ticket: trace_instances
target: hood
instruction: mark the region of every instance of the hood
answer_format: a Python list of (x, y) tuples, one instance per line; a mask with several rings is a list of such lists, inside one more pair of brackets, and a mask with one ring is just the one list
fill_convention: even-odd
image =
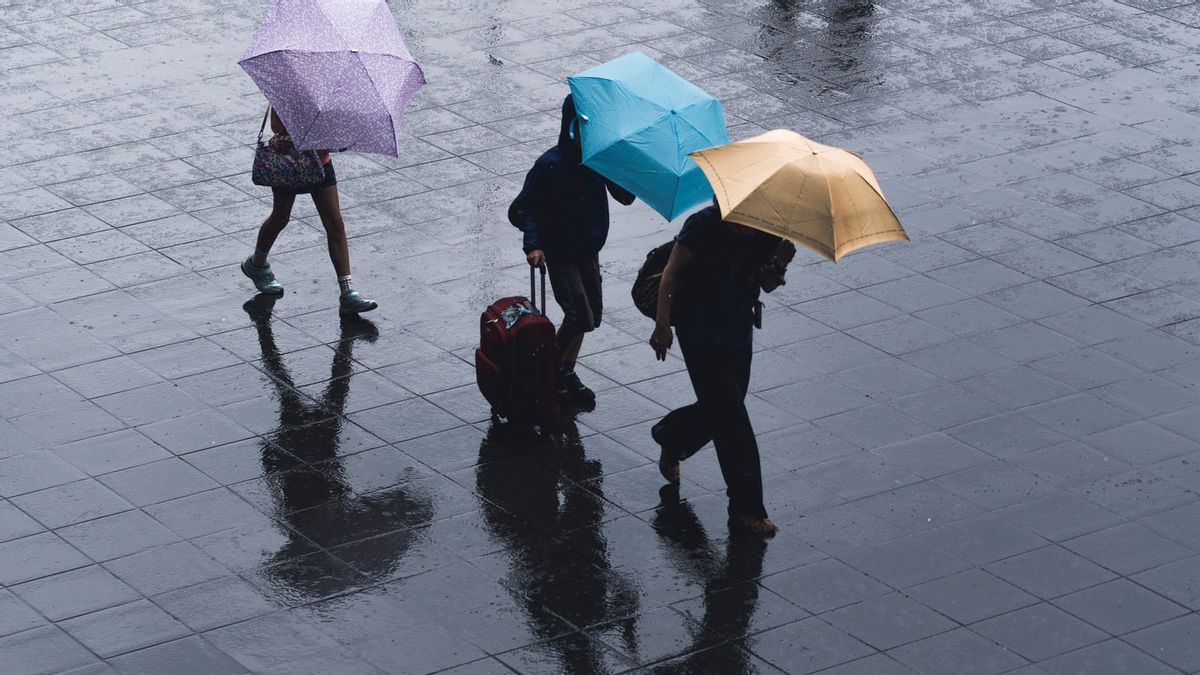
[(571, 128), (577, 116), (576, 110), (572, 95), (568, 94), (564, 99), (562, 106), (562, 118), (558, 146), (563, 153), (572, 158), (579, 163), (582, 159), (581, 150), (577, 142), (571, 138)]

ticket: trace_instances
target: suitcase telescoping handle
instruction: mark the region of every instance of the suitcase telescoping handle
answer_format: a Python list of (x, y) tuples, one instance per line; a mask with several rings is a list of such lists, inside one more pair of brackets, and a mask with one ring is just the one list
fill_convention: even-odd
[[(546, 282), (547, 270), (544, 262), (536, 268), (540, 270), (541, 282), (541, 304), (534, 307), (540, 314), (545, 315), (546, 309)], [(530, 277), (531, 289), (530, 296), (531, 302), (536, 302), (536, 288), (535, 267), (530, 266)]]

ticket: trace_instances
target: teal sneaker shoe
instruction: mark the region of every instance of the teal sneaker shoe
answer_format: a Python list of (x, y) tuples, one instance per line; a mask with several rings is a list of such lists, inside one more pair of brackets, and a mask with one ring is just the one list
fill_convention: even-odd
[(241, 263), (241, 272), (252, 281), (259, 292), (270, 294), (281, 294), (285, 291), (282, 286), (276, 279), (269, 264), (265, 266), (261, 267), (254, 265), (249, 258), (248, 258)]
[(378, 304), (372, 300), (365, 298), (357, 290), (351, 290), (344, 293), (340, 296), (340, 307), (339, 311), (341, 315), (354, 315), (373, 310), (377, 308)]

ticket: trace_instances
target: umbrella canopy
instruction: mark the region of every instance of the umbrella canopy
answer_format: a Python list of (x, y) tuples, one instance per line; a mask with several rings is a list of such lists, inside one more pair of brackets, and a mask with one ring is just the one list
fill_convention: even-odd
[(669, 220), (712, 197), (711, 187), (688, 153), (728, 142), (722, 105), (715, 98), (640, 52), (634, 52), (568, 78), (579, 118), (584, 164), (638, 197)]
[(395, 156), (397, 152), (396, 128), (408, 103), (426, 80), (407, 48), (390, 9), (384, 0), (274, 0), (240, 63), (276, 110), (298, 149), (349, 149)]
[(874, 174), (863, 160), (849, 151), (816, 143), (793, 131), (776, 130), (745, 140), (691, 154), (712, 184), (724, 219), (769, 232), (808, 247), (835, 261), (852, 251), (872, 244), (893, 240), (907, 240), (908, 236), (886, 201)]

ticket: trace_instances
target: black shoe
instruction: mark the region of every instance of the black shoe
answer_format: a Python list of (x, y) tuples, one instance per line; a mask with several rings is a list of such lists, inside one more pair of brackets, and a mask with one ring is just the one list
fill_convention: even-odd
[(658, 461), (658, 467), (662, 476), (669, 483), (677, 486), (681, 482), (680, 471), (680, 462), (679, 453), (668, 447), (668, 442), (666, 438), (666, 428), (660, 423), (654, 425), (651, 429), (651, 437), (660, 447), (660, 457)]
[(559, 372), (558, 391), (560, 396), (564, 396), (575, 402), (583, 404), (594, 404), (596, 399), (595, 393), (583, 384), (575, 372), (572, 371), (568, 372)]

